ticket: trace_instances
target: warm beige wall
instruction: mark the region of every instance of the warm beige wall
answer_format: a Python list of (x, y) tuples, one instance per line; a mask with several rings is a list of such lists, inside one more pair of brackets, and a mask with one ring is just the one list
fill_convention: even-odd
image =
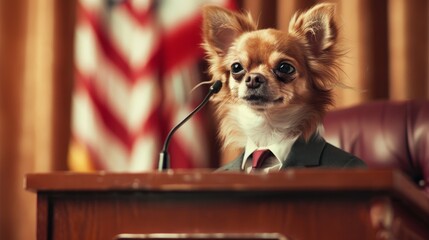
[(1, 1), (0, 8), (0, 142), (0, 239), (35, 239), (36, 201), (35, 194), (23, 190), (25, 173), (65, 169), (66, 149), (69, 136), (70, 100), (73, 73), (72, 60), (72, 49), (74, 16), (74, 1), (36, 0), (16, 0), (14, 1)]

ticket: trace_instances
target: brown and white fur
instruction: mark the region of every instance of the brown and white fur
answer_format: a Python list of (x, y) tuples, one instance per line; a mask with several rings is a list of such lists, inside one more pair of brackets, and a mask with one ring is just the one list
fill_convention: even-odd
[(219, 7), (211, 6), (205, 7), (203, 11), (204, 22), (203, 27), (204, 46), (209, 64), (209, 72), (212, 76), (211, 82), (218, 80), (223, 81), (223, 87), (219, 93), (212, 98), (220, 124), (219, 135), (225, 147), (229, 145), (240, 148), (245, 147), (248, 137), (259, 146), (266, 146), (285, 140), (300, 136), (307, 140), (314, 134), (320, 131), (323, 116), (332, 102), (332, 88), (339, 83), (337, 75), (340, 52), (337, 46), (338, 27), (334, 19), (335, 5), (326, 3), (317, 5), (305, 12), (295, 14), (290, 22), (288, 32), (271, 29), (258, 30), (250, 15), (236, 13)]

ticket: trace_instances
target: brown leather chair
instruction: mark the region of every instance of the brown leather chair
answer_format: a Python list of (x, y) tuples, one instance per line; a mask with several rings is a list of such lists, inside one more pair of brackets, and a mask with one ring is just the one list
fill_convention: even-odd
[(367, 103), (345, 109), (329, 112), (325, 118), (324, 124), (325, 128), (325, 137), (327, 141), (359, 157), (366, 162), (369, 168), (395, 168), (400, 169), (412, 179), (426, 194), (429, 198), (429, 101), (405, 101), (401, 102), (385, 101)]

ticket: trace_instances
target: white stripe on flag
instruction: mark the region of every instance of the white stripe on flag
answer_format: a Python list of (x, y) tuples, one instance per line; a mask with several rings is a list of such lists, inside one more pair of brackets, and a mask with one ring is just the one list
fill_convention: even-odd
[(143, 27), (137, 22), (135, 20), (124, 7), (115, 7), (111, 13), (111, 24), (109, 30), (110, 36), (117, 48), (123, 55), (128, 63), (129, 62), (133, 69), (136, 69), (145, 65), (159, 45), (159, 34), (157, 33), (156, 24), (153, 20), (149, 20), (149, 23)]
[(127, 168), (127, 163), (128, 155), (121, 142), (120, 142), (114, 137), (110, 135), (108, 131), (105, 130), (102, 123), (96, 115), (91, 101), (85, 92), (79, 91), (75, 91), (73, 99), (73, 120), (72, 118), (74, 132), (79, 138), (79, 140), (83, 140), (95, 153), (103, 162), (106, 167), (105, 170), (114, 171), (125, 171)]

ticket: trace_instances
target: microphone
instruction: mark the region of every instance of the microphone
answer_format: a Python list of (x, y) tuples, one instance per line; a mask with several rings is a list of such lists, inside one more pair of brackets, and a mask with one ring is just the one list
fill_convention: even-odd
[(222, 87), (222, 83), (220, 80), (216, 80), (211, 86), (208, 93), (201, 103), (186, 117), (173, 128), (171, 129), (166, 138), (161, 152), (160, 152), (158, 164), (158, 171), (161, 171), (166, 170), (170, 168), (170, 158), (168, 152), (168, 147), (173, 134), (185, 123), (197, 112), (206, 104), (212, 95), (218, 93)]

